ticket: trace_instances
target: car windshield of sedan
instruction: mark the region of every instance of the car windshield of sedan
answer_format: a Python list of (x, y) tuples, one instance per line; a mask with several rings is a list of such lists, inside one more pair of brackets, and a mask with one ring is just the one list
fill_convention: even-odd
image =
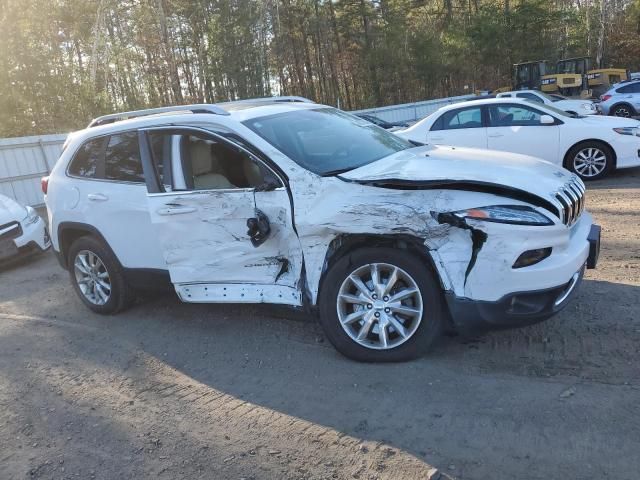
[(548, 105), (544, 105), (544, 108), (548, 110), (557, 115), (558, 115), (571, 118), (584, 118), (584, 116), (578, 115), (577, 114), (569, 113), (556, 107), (546, 104)]
[(305, 169), (322, 176), (336, 175), (363, 166), (400, 151), (415, 147), (411, 143), (384, 130), (365, 120), (333, 108), (324, 108), (298, 110), (247, 120), (242, 122), (249, 128)]

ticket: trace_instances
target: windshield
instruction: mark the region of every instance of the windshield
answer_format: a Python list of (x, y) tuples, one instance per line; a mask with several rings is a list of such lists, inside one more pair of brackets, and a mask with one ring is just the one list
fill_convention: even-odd
[(311, 172), (324, 176), (337, 174), (363, 166), (402, 150), (413, 148), (412, 144), (365, 120), (333, 108), (323, 108), (298, 110), (246, 120), (244, 124), (298, 164)]
[(549, 110), (555, 114), (571, 118), (583, 118), (585, 117), (580, 115), (569, 113), (556, 107), (546, 104), (548, 105), (544, 105), (545, 109)]

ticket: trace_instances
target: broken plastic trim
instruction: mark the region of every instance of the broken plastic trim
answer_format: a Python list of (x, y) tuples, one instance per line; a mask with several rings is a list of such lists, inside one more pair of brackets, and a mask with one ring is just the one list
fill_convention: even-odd
[(384, 188), (403, 190), (425, 190), (442, 189), (477, 192), (493, 194), (512, 199), (522, 201), (543, 208), (552, 213), (560, 218), (561, 213), (553, 203), (529, 192), (522, 190), (498, 184), (468, 180), (452, 180), (448, 179), (442, 180), (404, 180), (400, 179), (368, 180), (354, 180), (348, 179), (338, 176), (337, 178), (350, 183), (356, 183)]
[(460, 218), (452, 213), (440, 213), (432, 212), (432, 215), (439, 224), (448, 224), (454, 227), (471, 231), (472, 249), (471, 256), (465, 274), (465, 278), (464, 285), (466, 286), (467, 279), (477, 260), (478, 253), (479, 253), (487, 239), (487, 234), (480, 230), (474, 228), (467, 224), (464, 218)]

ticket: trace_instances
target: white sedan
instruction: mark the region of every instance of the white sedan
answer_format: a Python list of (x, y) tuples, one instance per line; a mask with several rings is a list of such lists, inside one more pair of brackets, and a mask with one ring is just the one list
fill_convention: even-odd
[(413, 142), (486, 149), (529, 155), (563, 166), (579, 175), (584, 180), (600, 179), (616, 168), (640, 167), (640, 121), (617, 117), (572, 115), (548, 105), (533, 104), (529, 101), (513, 98), (497, 98), (471, 101), (446, 106), (410, 127), (393, 133)]
[(12, 199), (0, 194), (0, 264), (24, 255), (48, 249), (51, 244), (45, 223), (32, 207), (21, 205)]
[(558, 94), (548, 94), (535, 90), (519, 90), (496, 94), (496, 98), (518, 98), (542, 104), (549, 105), (566, 112), (578, 115), (595, 115), (599, 113), (597, 107), (593, 101), (585, 99), (570, 99)]

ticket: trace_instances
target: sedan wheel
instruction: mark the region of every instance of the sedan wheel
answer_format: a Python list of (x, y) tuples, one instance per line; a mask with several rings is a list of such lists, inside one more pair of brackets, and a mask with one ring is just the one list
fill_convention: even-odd
[(87, 301), (94, 305), (103, 305), (107, 303), (111, 295), (111, 282), (109, 274), (102, 260), (95, 253), (88, 250), (82, 250), (77, 253), (74, 262), (74, 273), (79, 290), (83, 294)]
[(573, 159), (573, 170), (579, 175), (584, 178), (591, 179), (602, 175), (607, 170), (608, 164), (607, 154), (599, 148), (593, 147), (588, 147), (579, 150), (575, 155)]
[(405, 271), (398, 267), (387, 263), (372, 263), (357, 268), (342, 283), (337, 298), (337, 310), (340, 324), (349, 337), (363, 347), (382, 350), (394, 348), (409, 340), (419, 327), (423, 314), (423, 300), (416, 281)]

